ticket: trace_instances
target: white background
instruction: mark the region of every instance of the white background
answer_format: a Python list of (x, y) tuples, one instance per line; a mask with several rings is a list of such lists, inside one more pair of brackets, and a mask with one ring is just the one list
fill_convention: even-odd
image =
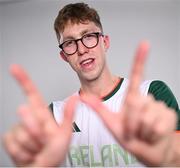
[[(49, 103), (54, 100), (61, 100), (78, 89), (79, 85), (78, 79), (67, 63), (63, 62), (59, 57), (59, 51), (53, 27), (54, 20), (60, 8), (69, 2), (76, 2), (78, 1), (38, 0), (4, 0), (0, 2), (0, 131), (1, 135), (10, 128), (17, 122), (18, 118), (16, 114), (16, 110), (19, 104), (25, 102), (25, 97), (16, 82), (10, 75), (8, 71), (9, 67), (12, 63), (17, 63), (23, 65), (39, 88), (45, 99)], [(177, 0), (114, 0), (97, 0), (95, 1), (85, 1), (98, 10), (104, 29), (104, 33), (110, 35), (111, 43), (111, 47), (108, 53), (108, 57), (109, 65), (114, 73), (122, 77), (128, 77), (135, 50), (139, 42), (143, 39), (148, 39), (151, 45), (151, 50), (146, 68), (145, 79), (159, 79), (164, 81), (169, 85), (179, 102), (180, 102), (180, 90), (178, 86), (180, 85), (180, 2)], [(12, 166), (12, 163), (2, 148), (0, 146), (0, 166)]]

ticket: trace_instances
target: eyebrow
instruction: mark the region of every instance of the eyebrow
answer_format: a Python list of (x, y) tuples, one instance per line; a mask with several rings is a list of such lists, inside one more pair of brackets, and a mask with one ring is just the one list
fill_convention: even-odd
[[(69, 40), (73, 40), (78, 39), (70, 35), (66, 37), (65, 37), (63, 41), (64, 42)], [(81, 38), (84, 34), (88, 33), (93, 32), (93, 30), (86, 29), (84, 30), (80, 33)]]

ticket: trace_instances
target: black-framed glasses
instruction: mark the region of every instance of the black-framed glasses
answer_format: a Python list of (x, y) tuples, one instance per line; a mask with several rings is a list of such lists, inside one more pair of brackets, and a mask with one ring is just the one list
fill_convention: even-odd
[(98, 44), (100, 35), (101, 36), (102, 36), (104, 35), (100, 32), (92, 32), (94, 33), (89, 33), (82, 36), (81, 38), (73, 40), (68, 40), (59, 45), (59, 48), (61, 48), (65, 54), (69, 56), (70, 55), (72, 55), (76, 53), (78, 49), (78, 44), (76, 43), (80, 40), (84, 46), (90, 49), (96, 47)]

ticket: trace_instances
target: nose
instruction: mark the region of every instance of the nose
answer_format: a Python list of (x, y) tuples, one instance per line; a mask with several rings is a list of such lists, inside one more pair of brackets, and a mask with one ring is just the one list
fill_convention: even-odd
[(77, 52), (79, 56), (83, 55), (83, 54), (88, 52), (90, 50), (85, 46), (84, 45), (80, 39), (78, 42), (77, 40), (77, 45), (78, 49)]

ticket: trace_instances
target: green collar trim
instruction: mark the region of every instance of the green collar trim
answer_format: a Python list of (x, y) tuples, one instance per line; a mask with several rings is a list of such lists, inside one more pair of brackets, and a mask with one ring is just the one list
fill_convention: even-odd
[(121, 86), (123, 81), (124, 81), (124, 78), (120, 78), (120, 79), (117, 85), (109, 94), (102, 98), (103, 101), (105, 101), (109, 99), (119, 90)]

